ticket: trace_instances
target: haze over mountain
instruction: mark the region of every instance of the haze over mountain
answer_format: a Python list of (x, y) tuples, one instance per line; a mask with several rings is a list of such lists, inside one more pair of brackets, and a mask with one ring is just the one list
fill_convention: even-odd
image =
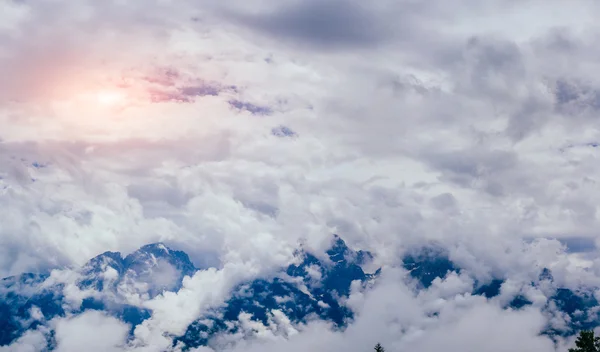
[(566, 351), (577, 331), (597, 327), (600, 278), (598, 205), (600, 61), (598, 55), (598, 1), (521, 0), (378, 0), (369, 2), (353, 0), (102, 0), (0, 0), (0, 279), (0, 351), (262, 351), (370, 351), (378, 341), (389, 351)]

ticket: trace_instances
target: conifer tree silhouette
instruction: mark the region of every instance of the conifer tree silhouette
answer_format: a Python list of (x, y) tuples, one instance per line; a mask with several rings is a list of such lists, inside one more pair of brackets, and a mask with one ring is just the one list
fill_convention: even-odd
[(581, 331), (575, 342), (576, 347), (568, 350), (570, 352), (600, 352), (600, 337), (595, 337), (593, 330), (585, 330)]
[[(376, 352), (385, 352), (385, 350), (381, 345), (380, 343), (377, 343), (374, 349), (375, 351)], [(574, 352), (578, 352), (580, 351), (576, 351)], [(571, 352), (570, 350), (569, 352)]]

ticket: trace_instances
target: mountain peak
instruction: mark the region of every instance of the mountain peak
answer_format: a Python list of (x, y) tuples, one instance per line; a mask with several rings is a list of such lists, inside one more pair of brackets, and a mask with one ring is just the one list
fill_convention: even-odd
[(171, 250), (162, 242), (156, 242), (158, 243), (153, 243), (145, 245), (139, 248), (138, 251), (153, 252), (169, 254)]
[(406, 270), (410, 272), (410, 276), (419, 281), (419, 282), (424, 288), (428, 288), (437, 277), (444, 278), (450, 272), (459, 272), (462, 270), (449, 259), (448, 252), (435, 245), (431, 246), (422, 247), (405, 254), (403, 261), (403, 265)]
[(356, 251), (350, 248), (342, 238), (334, 233), (330, 247), (326, 252), (330, 260), (334, 263), (350, 263), (358, 265), (364, 265), (373, 260), (373, 256), (371, 252), (362, 250)]
[(163, 259), (188, 274), (192, 275), (197, 270), (186, 253), (182, 251), (171, 249), (161, 242), (156, 243), (145, 245), (125, 258), (126, 265), (130, 266), (141, 261)]
[(84, 269), (89, 269), (87, 270), (96, 269), (102, 269), (106, 266), (110, 266), (116, 269), (122, 267), (123, 263), (123, 259), (121, 253), (117, 252), (107, 251), (95, 257), (90, 260), (84, 265)]
[(334, 263), (339, 263), (345, 261), (351, 253), (350, 248), (346, 245), (345, 241), (336, 234), (334, 234), (330, 247), (326, 252), (330, 259)]
[(81, 269), (82, 279), (78, 282), (82, 288), (92, 288), (99, 291), (108, 289), (116, 292), (118, 286), (120, 290), (139, 292), (132, 283), (143, 282), (148, 289), (147, 293), (154, 296), (166, 290), (177, 290), (181, 285), (184, 276), (192, 276), (197, 270), (186, 253), (170, 249), (162, 243), (152, 243), (141, 247), (137, 250), (123, 258), (120, 252), (105, 252), (88, 261)]
[(184, 276), (193, 276), (198, 269), (194, 266), (189, 257), (185, 252), (171, 249), (162, 243), (153, 243), (141, 247), (141, 248), (125, 257), (124, 262), (125, 271), (121, 281), (124, 282), (143, 282), (147, 284), (148, 289), (148, 293), (151, 297), (159, 294), (166, 290), (176, 291), (181, 287)]
[(107, 273), (110, 273), (111, 269), (116, 271), (115, 277), (116, 276), (122, 275), (125, 270), (124, 261), (120, 252), (115, 252), (107, 251), (91, 259), (82, 267), (80, 271), (83, 277), (80, 282), (81, 287), (88, 288), (93, 288), (97, 290), (104, 290), (105, 281), (105, 277)]
[(547, 280), (551, 282), (554, 280), (553, 275), (550, 269), (544, 267), (541, 272), (539, 276), (539, 281), (542, 281)]

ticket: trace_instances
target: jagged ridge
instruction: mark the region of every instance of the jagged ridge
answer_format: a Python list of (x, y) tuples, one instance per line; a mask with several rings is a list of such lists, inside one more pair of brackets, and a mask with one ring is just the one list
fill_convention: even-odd
[[(223, 333), (235, 333), (240, 331), (239, 319), (241, 315), (267, 326), (281, 312), (295, 325), (313, 319), (327, 320), (340, 330), (353, 320), (354, 314), (343, 302), (350, 293), (351, 282), (358, 281), (365, 284), (376, 279), (379, 270), (374, 274), (365, 273), (361, 266), (374, 257), (368, 252), (351, 250), (340, 237), (335, 235), (324, 259), (301, 249), (296, 252), (296, 263), (282, 269), (273, 276), (242, 283), (235, 287), (223, 306), (215, 308), (192, 323), (183, 336), (175, 337), (174, 343), (190, 348), (208, 344), (211, 338)], [(75, 314), (91, 309), (102, 310), (130, 324), (132, 329), (150, 316), (152, 312), (133, 304), (136, 298), (149, 299), (166, 291), (178, 291), (184, 278), (206, 268), (196, 268), (185, 252), (172, 250), (161, 243), (145, 245), (125, 258), (118, 252), (106, 252), (92, 259), (78, 271), (77, 287), (91, 294), (77, 307), (72, 307), (69, 313)], [(26, 331), (57, 317), (65, 316), (65, 298), (62, 284), (47, 285), (49, 275), (25, 274), (4, 279), (0, 283), (0, 345), (9, 344)], [(547, 308), (552, 304), (570, 317), (570, 326), (565, 330), (548, 325), (546, 334), (570, 335), (579, 329), (600, 326), (597, 313), (598, 301), (587, 291), (576, 292), (567, 288), (558, 287), (548, 301)], [(445, 251), (434, 247), (423, 247), (404, 256), (404, 267), (415, 282), (418, 290), (427, 290), (437, 278), (443, 279), (451, 273), (459, 274), (464, 270), (451, 261)], [(471, 293), (493, 299), (500, 295), (505, 278), (493, 278), (488, 282), (476, 282)], [(520, 309), (533, 303), (524, 295), (519, 294), (504, 308)], [(540, 273), (538, 282), (531, 282), (532, 287), (544, 282), (553, 282), (551, 270), (544, 268)], [(41, 320), (36, 318), (36, 308), (45, 317)], [(49, 347), (53, 344), (49, 336)]]

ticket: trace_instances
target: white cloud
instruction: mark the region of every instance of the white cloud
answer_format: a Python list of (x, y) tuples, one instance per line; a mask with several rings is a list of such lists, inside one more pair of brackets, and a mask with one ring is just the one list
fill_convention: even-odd
[[(476, 302), (459, 294), (472, 280), (462, 275), (440, 280), (419, 299), (400, 284), (381, 284), (404, 300), (396, 303), (380, 288), (371, 294), (356, 292), (349, 302), (363, 313), (348, 333), (332, 333), (320, 323), (311, 323), (288, 341), (290, 351), (342, 346), (350, 351), (369, 348), (373, 341), (350, 334), (360, 327), (395, 346), (428, 349), (444, 345), (465, 349), (459, 337), (485, 319), (497, 320), (512, 337), (497, 344), (512, 349), (549, 349), (546, 340), (535, 337), (540, 312), (503, 312), (494, 306), (520, 291), (537, 304), (545, 303), (545, 296), (526, 287), (544, 266), (551, 268), (559, 286), (599, 285), (600, 266), (594, 251), (576, 255), (565, 250), (560, 241), (583, 238), (600, 246), (594, 229), (599, 227), (596, 148), (600, 138), (596, 124), (600, 83), (595, 20), (598, 4), (583, 0), (575, 6), (558, 1), (507, 1), (407, 2), (386, 1), (366, 7), (350, 0), (273, 2), (269, 0), (238, 2), (181, 1), (175, 7), (164, 1), (10, 1), (0, 5), (0, 217), (0, 276), (53, 268), (74, 267), (107, 250), (129, 253), (144, 244), (160, 241), (187, 251), (195, 261), (219, 262), (218, 267), (187, 278), (181, 291), (137, 302), (155, 310), (152, 318), (136, 329), (136, 346), (167, 346), (171, 340), (162, 333), (178, 334), (206, 308), (220, 304), (226, 292), (241, 280), (268, 273), (290, 261), (299, 240), (318, 252), (328, 244), (330, 233), (338, 233), (353, 246), (375, 252), (377, 265), (397, 266), (405, 249), (434, 241), (447, 248), (453, 260), (477, 279), (508, 278), (496, 303)], [(429, 325), (422, 309), (457, 305), (462, 298), (469, 306)], [(66, 280), (69, 301), (76, 305), (89, 294), (74, 287), (70, 271), (56, 272), (52, 279)], [(232, 99), (270, 108), (273, 113), (262, 117), (229, 106)], [(376, 313), (389, 314), (390, 326), (407, 331), (376, 334)], [(272, 136), (271, 128), (283, 125), (297, 133), (296, 139)], [(119, 104), (106, 104), (94, 96), (113, 93), (125, 96)], [(111, 319), (86, 316), (121, 331)], [(56, 325), (69, 328), (75, 317)], [(493, 342), (501, 336), (481, 334)], [(354, 18), (355, 29), (343, 24)]]
[(47, 342), (43, 331), (37, 330), (32, 330), (24, 332), (26, 333), (22, 336), (10, 345), (6, 346), (0, 346), (0, 351), (5, 352), (34, 352), (43, 350), (46, 346)]
[(129, 327), (115, 318), (107, 316), (100, 312), (96, 311), (88, 311), (74, 317), (58, 319), (54, 322), (55, 326), (57, 347), (56, 350), (61, 352), (90, 351), (114, 351), (125, 343)]
[(239, 341), (232, 351), (275, 351), (284, 348), (294, 351), (303, 351), (315, 348), (334, 349), (344, 349), (353, 351), (370, 350), (378, 340), (389, 350), (401, 350), (410, 349), (422, 351), (430, 351), (448, 348), (455, 350), (476, 350), (484, 348), (496, 351), (504, 351), (525, 346), (537, 351), (554, 351), (553, 343), (549, 338), (537, 335), (544, 328), (545, 320), (540, 311), (535, 308), (520, 311), (504, 310), (493, 302), (480, 297), (458, 296), (448, 298), (440, 307), (439, 316), (432, 316), (428, 309), (437, 298), (433, 295), (415, 295), (408, 287), (401, 283), (401, 272), (394, 270), (385, 272), (382, 280), (375, 288), (364, 293), (354, 292), (353, 297), (358, 294), (362, 296), (363, 306), (354, 305), (358, 312), (355, 322), (342, 332), (335, 332), (325, 326), (323, 322), (316, 321), (300, 328), (300, 333), (292, 336), (285, 342), (259, 338), (251, 342)]

